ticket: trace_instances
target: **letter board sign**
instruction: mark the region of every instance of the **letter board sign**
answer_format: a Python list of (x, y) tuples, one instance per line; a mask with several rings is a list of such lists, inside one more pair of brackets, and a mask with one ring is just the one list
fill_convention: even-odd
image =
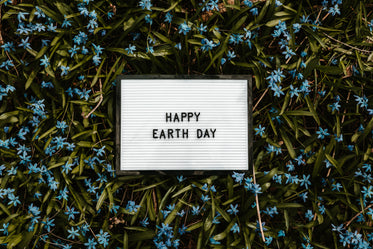
[(128, 76), (119, 78), (117, 90), (116, 153), (117, 173), (126, 173), (148, 171), (217, 171), (248, 170), (252, 145), (251, 112), (251, 78), (247, 76), (209, 76), (209, 78), (202, 77), (178, 76)]

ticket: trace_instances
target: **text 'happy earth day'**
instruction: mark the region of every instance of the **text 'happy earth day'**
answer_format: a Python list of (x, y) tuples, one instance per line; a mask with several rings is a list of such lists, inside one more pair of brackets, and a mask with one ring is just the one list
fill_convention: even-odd
[[(153, 139), (188, 139), (194, 137), (198, 139), (210, 139), (216, 137), (216, 128), (199, 128), (193, 131), (186, 128), (170, 128), (166, 129), (153, 129), (152, 136), (153, 134)], [(200, 112), (179, 112), (181, 113), (165, 112), (165, 123), (182, 123), (199, 122)]]

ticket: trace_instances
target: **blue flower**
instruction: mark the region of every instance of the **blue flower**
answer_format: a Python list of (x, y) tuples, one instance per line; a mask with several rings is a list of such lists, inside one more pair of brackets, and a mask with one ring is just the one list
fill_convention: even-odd
[(110, 236), (108, 232), (103, 232), (103, 231), (101, 228), (99, 234), (96, 235), (99, 244), (104, 246), (104, 248), (106, 248), (108, 244)]
[(330, 134), (328, 133), (328, 129), (323, 129), (320, 127), (319, 126), (319, 131), (316, 131), (316, 134), (318, 134), (318, 137), (316, 138), (320, 139), (324, 139), (326, 137), (324, 136), (329, 136)]
[(243, 42), (243, 39), (244, 35), (238, 34), (231, 34), (229, 40), (229, 44), (233, 44), (232, 43), (235, 45), (239, 44), (239, 43)]
[(172, 21), (173, 16), (169, 13), (171, 12), (167, 12), (165, 16), (165, 17), (164, 21), (169, 23), (173, 22)]
[(50, 65), (48, 57), (45, 55), (44, 56), (42, 59), (39, 60), (41, 61), (40, 66), (44, 66), (45, 68), (49, 66)]
[(274, 96), (277, 97), (281, 97), (279, 96), (284, 95), (284, 92), (280, 89), (282, 89), (282, 86), (278, 86), (277, 84), (273, 84), (271, 87), (271, 90), (274, 91)]
[(240, 228), (238, 224), (236, 223), (231, 227), (230, 231), (232, 231), (234, 233), (240, 233)]
[(193, 206), (191, 211), (193, 215), (198, 215), (200, 212), (201, 211), (199, 206), (197, 205), (198, 206)]
[(258, 128), (253, 129), (256, 131), (255, 135), (261, 135), (259, 136), (263, 137), (264, 133), (266, 127), (263, 126), (262, 128), (261, 124), (259, 124)]
[(368, 99), (365, 95), (362, 97), (355, 95), (354, 95), (356, 103), (357, 101), (359, 105), (362, 108), (368, 108)]
[(206, 182), (201, 188), (203, 191), (208, 191), (208, 186)]
[(61, 76), (67, 75), (69, 73), (70, 67), (68, 66), (62, 66), (60, 67), (62, 71), (61, 74)]
[(217, 245), (222, 244), (218, 241), (216, 241), (213, 237), (209, 237), (211, 238), (209, 239), (211, 244), (213, 245)]
[(250, 9), (250, 11), (252, 14), (252, 15), (256, 16), (260, 13), (258, 13), (258, 8), (254, 7), (255, 8)]
[(203, 195), (202, 193), (201, 200), (204, 202), (206, 202), (210, 200), (209, 196), (207, 195)]
[(70, 53), (71, 59), (76, 53), (77, 55), (77, 53), (80, 48), (81, 47), (77, 47), (74, 43), (74, 47), (71, 48), (67, 51)]
[(293, 49), (290, 49), (287, 45), (286, 47), (286, 51), (285, 51), (281, 53), (285, 55), (285, 59), (289, 59), (290, 58), (294, 55), (296, 55), (296, 53), (291, 50)]
[(97, 247), (95, 247), (97, 243), (97, 242), (94, 241), (94, 238), (89, 238), (87, 243), (84, 243), (85, 246), (87, 246), (87, 249), (94, 249)]
[(171, 212), (172, 211), (165, 210), (161, 210), (161, 212), (163, 216), (163, 218), (166, 218)]
[(14, 47), (14, 46), (13, 42), (6, 42), (5, 44), (0, 47), (3, 48), (5, 52), (7, 52), (16, 51)]
[(101, 61), (101, 57), (98, 55), (94, 55), (92, 59), (92, 60), (96, 67), (97, 66), (101, 63), (100, 59)]
[(3, 223), (3, 227), (4, 228), (0, 229), (0, 231), (4, 233), (2, 234), (6, 236), (8, 235), (8, 228), (10, 223), (9, 222), (7, 223)]
[(133, 201), (128, 201), (127, 205), (125, 209), (126, 211), (130, 212), (134, 212), (136, 213), (138, 209), (138, 208), (142, 207), (139, 205), (135, 205), (137, 204)]
[(309, 220), (310, 222), (314, 217), (314, 216), (311, 210), (307, 210), (306, 215), (305, 213), (305, 218)]
[(17, 46), (22, 47), (24, 48), (22, 49), (32, 49), (29, 42), (28, 43), (29, 37), (24, 38), (26, 39), (21, 39), (21, 43)]
[(373, 195), (373, 186), (370, 185), (368, 188), (365, 186), (363, 186), (363, 190), (360, 192), (363, 193), (365, 199), (366, 198), (371, 198)]
[(151, 25), (152, 25), (153, 21), (149, 14), (145, 16), (145, 22)]
[(267, 207), (265, 211), (264, 209), (262, 212), (267, 214), (268, 215), (273, 218), (273, 215), (278, 214), (277, 208), (275, 205), (274, 207), (270, 208), (272, 207)]
[(308, 196), (308, 192), (304, 192), (298, 195), (302, 198), (303, 202), (307, 202), (306, 201), (308, 197), (307, 194)]
[(203, 25), (203, 24), (202, 22), (198, 28), (197, 26), (197, 29), (200, 33), (201, 34), (205, 32), (207, 32), (207, 25)]
[(285, 232), (282, 230), (281, 229), (278, 233), (278, 237), (285, 237)]
[(54, 26), (53, 23), (51, 23), (47, 26), (47, 30), (52, 32), (56, 32), (57, 26), (58, 25)]
[(124, 50), (128, 53), (126, 54), (133, 54), (134, 51), (136, 51), (136, 47), (134, 44), (132, 47), (130, 43), (129, 46), (129, 47)]
[(332, 231), (337, 231), (338, 233), (342, 233), (343, 231), (343, 224), (342, 224), (338, 226), (334, 226), (336, 225), (332, 224)]
[(273, 239), (273, 237), (269, 236), (270, 237), (265, 237), (265, 243), (268, 247), (270, 245)]
[(185, 180), (186, 178), (182, 175), (176, 177), (179, 182), (181, 182)]
[(146, 52), (149, 53), (154, 53), (154, 51), (153, 46), (150, 46), (146, 48)]
[(210, 188), (210, 192), (211, 191), (215, 193), (216, 191), (215, 186), (213, 184)]
[(235, 180), (235, 182), (242, 184), (243, 178), (244, 180), (245, 173), (241, 173), (233, 172), (232, 178), (236, 179)]
[(212, 50), (215, 46), (216, 48), (217, 44), (214, 44), (214, 42), (204, 38), (204, 40), (203, 38), (201, 42), (202, 46), (201, 47), (202, 51), (207, 51)]
[(93, 148), (93, 151), (95, 151), (97, 156), (99, 157), (105, 154), (105, 150), (104, 150), (106, 146), (104, 146), (99, 149)]
[(290, 85), (290, 97), (293, 98), (295, 96), (297, 96), (298, 98), (299, 94), (299, 90), (296, 86), (294, 89), (293, 85)]
[(67, 28), (72, 26), (71, 22), (73, 22), (71, 20), (67, 20), (66, 17), (65, 18), (61, 26), (63, 28)]
[(52, 82), (47, 82), (43, 81), (41, 84), (41, 87), (44, 88), (50, 88), (48, 89), (54, 88), (54, 86)]
[(57, 121), (56, 128), (60, 129), (63, 134), (64, 132), (64, 130), (68, 127), (65, 121)]
[(151, 11), (151, 9), (152, 5), (151, 0), (142, 0), (139, 2), (139, 6), (143, 9), (146, 9), (150, 11)]
[(107, 13), (107, 18), (110, 19), (114, 16), (114, 12), (110, 11)]
[(238, 205), (237, 203), (236, 205), (230, 204), (230, 209), (229, 209), (226, 211), (230, 214), (237, 215), (237, 213), (240, 211), (237, 209)]
[(362, 167), (365, 171), (366, 172), (371, 172), (372, 171), (371, 164), (365, 163), (362, 165)]
[(328, 106), (330, 106), (332, 110), (332, 112), (335, 111), (339, 111), (339, 109), (341, 106), (340, 107), (339, 102), (336, 102), (334, 103)]
[(261, 190), (261, 188), (259, 184), (250, 183), (246, 182), (245, 189), (252, 192), (255, 195), (262, 193)]
[(339, 7), (336, 3), (336, 5), (333, 6), (335, 7), (330, 7), (330, 8), (328, 12), (329, 13), (333, 14), (331, 15), (334, 16), (337, 14), (341, 15), (339, 14), (341, 14), (339, 8)]
[(220, 0), (211, 0), (208, 2), (209, 8), (208, 6), (209, 10), (213, 11), (214, 10), (218, 11), (220, 10), (219, 8), (218, 1)]
[(26, 20), (25, 14), (26, 15), (30, 14), (27, 12), (20, 12), (22, 11), (18, 12), (17, 17), (18, 21), (21, 22), (24, 20)]
[(191, 29), (187, 24), (185, 20), (184, 23), (180, 24), (179, 27), (179, 33), (183, 33), (185, 36)]
[(182, 49), (181, 44), (182, 43), (178, 43), (175, 45), (175, 49), (176, 47), (179, 51), (180, 50)]
[(298, 33), (300, 31), (301, 25), (298, 23), (294, 23), (293, 26), (294, 33)]
[(229, 60), (230, 60), (236, 57), (235, 53), (233, 52), (235, 51), (228, 51), (227, 55), (228, 59)]
[(116, 214), (120, 207), (119, 205), (114, 205), (110, 208), (110, 212), (114, 212)]
[(336, 133), (335, 135), (334, 133), (335, 139), (337, 142), (342, 142), (343, 140), (343, 134), (340, 134), (339, 137)]
[(310, 175), (307, 175), (307, 176), (303, 174), (303, 178), (299, 180), (300, 182), (300, 186), (303, 186), (304, 185), (306, 189), (308, 189), (308, 185), (311, 185), (311, 182), (309, 181)]
[(75, 208), (73, 207), (70, 209), (68, 206), (67, 208), (67, 212), (66, 210), (65, 214), (68, 215), (68, 220), (72, 219), (73, 221), (75, 218), (75, 214), (79, 214), (79, 211), (75, 211)]
[(43, 224), (45, 224), (45, 227), (43, 228), (47, 229), (48, 233), (49, 232), (51, 231), (51, 227), (55, 226), (54, 221), (54, 219), (50, 219), (48, 216), (46, 219), (46, 221), (42, 221)]
[(140, 223), (143, 227), (147, 227), (149, 223), (148, 221), (148, 217), (147, 216), (144, 220), (140, 221)]
[(253, 4), (251, 0), (244, 0), (243, 3), (244, 5), (250, 8), (254, 5)]
[(13, 204), (15, 208), (17, 205), (17, 204), (21, 204), (20, 200), (19, 202), (19, 197), (14, 195), (15, 194), (11, 193), (9, 195), (8, 193), (8, 198), (9, 200), (8, 205), (12, 205)]
[(89, 93), (92, 91), (90, 90), (83, 89), (82, 91), (78, 93), (81, 100), (83, 98), (86, 100), (88, 100), (90, 96), (89, 97)]
[(183, 217), (185, 215), (185, 211), (183, 210), (182, 209), (179, 213), (178, 211), (176, 215), (181, 216), (179, 217)]

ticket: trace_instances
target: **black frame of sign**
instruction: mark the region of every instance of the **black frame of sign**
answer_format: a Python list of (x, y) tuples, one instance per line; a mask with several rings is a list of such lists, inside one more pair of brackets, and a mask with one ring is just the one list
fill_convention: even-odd
[(247, 80), (247, 85), (248, 125), (247, 123), (248, 131), (248, 161), (247, 170), (235, 170), (235, 172), (246, 172), (253, 167), (253, 129), (252, 106), (252, 75), (160, 75), (155, 75), (121, 75), (116, 78), (116, 84), (115, 113), (115, 169), (117, 175), (189, 175), (214, 175), (231, 174), (234, 170), (186, 170), (184, 169), (180, 171), (174, 170), (120, 170), (120, 164), (121, 140), (120, 136), (121, 132), (121, 97), (121, 80), (128, 79), (204, 79), (240, 79)]

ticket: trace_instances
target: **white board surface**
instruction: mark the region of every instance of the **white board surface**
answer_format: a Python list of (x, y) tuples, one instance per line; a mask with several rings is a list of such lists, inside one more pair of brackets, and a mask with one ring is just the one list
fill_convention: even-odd
[(121, 79), (120, 130), (120, 170), (124, 171), (159, 170), (248, 170), (248, 101), (247, 80), (241, 79)]

